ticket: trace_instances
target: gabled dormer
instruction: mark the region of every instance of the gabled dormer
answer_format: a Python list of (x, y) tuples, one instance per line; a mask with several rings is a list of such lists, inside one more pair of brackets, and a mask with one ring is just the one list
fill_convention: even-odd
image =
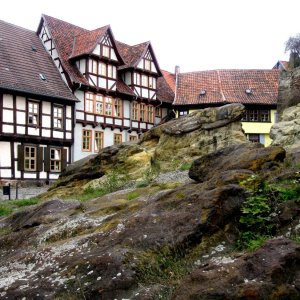
[(89, 31), (74, 37), (73, 50), (69, 59), (75, 63), (76, 63), (78, 69), (88, 82), (89, 85), (98, 88), (114, 91), (116, 90), (117, 72), (117, 66), (124, 64), (124, 62), (116, 46), (110, 26), (106, 26), (92, 31)]
[(125, 82), (134, 92), (136, 96), (142, 99), (152, 100), (156, 100), (157, 86), (157, 78), (162, 75), (156, 58), (152, 46), (150, 42), (143, 43), (133, 46), (131, 46), (118, 42), (118, 46), (125, 61), (125, 66), (121, 66), (120, 69), (122, 73), (122, 78)]

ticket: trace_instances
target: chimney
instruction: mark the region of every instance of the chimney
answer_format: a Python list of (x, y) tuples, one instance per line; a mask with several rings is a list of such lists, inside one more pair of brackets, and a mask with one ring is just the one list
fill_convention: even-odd
[(180, 72), (180, 68), (177, 64), (175, 67), (175, 74), (176, 78), (177, 76)]

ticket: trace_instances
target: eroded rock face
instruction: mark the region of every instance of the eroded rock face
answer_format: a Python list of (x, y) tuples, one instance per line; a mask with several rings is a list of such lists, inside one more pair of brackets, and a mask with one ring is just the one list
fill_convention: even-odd
[(268, 169), (283, 161), (285, 157), (285, 150), (281, 147), (270, 147), (264, 148), (260, 143), (244, 143), (246, 144), (235, 145), (228, 147), (202, 157), (194, 161), (189, 172), (190, 178), (200, 182), (206, 181), (213, 177), (220, 177), (220, 174), (229, 175), (230, 171), (236, 171), (230, 174), (240, 174), (243, 178), (243, 174), (247, 175), (252, 171), (259, 171), (263, 169), (267, 170)]
[[(258, 172), (270, 172), (280, 164), (286, 152), (280, 147), (264, 148), (256, 144), (245, 143), (216, 151), (197, 161), (193, 168), (201, 172), (196, 178), (198, 182), (189, 182), (176, 187), (157, 184), (135, 190), (136, 196), (132, 199), (132, 190), (122, 190), (82, 203), (56, 200), (46, 202), (5, 219), (0, 218), (0, 297), (4, 299), (70, 299), (131, 299), (135, 300), (160, 299), (165, 290), (171, 292), (175, 284), (180, 286), (173, 295), (174, 299), (292, 299), (299, 291), (299, 246), (287, 240), (266, 244), (265, 248), (253, 254), (231, 256), (225, 256), (225, 251), (230, 251), (238, 237), (240, 209), (248, 194), (238, 182)], [(296, 230), (299, 226), (299, 203), (290, 201), (287, 206), (284, 202), (276, 218), (278, 227), (282, 224), (288, 228), (292, 221)], [(119, 147), (110, 147), (111, 155), (107, 160), (118, 159), (113, 156), (127, 147), (123, 145)], [(132, 145), (131, 150), (133, 155), (141, 153)], [(180, 273), (188, 265), (191, 273)], [(171, 282), (175, 272), (177, 277)], [(152, 143), (153, 139), (143, 141)]]
[(166, 171), (174, 169), (174, 165), (179, 165), (186, 162), (191, 163), (194, 159), (230, 145), (243, 143), (247, 141), (239, 121), (244, 113), (244, 106), (240, 104), (231, 104), (216, 108), (208, 108), (194, 112), (185, 117), (174, 120), (152, 129), (144, 134), (143, 138), (137, 143), (130, 143), (108, 147), (101, 150), (97, 156), (90, 159), (84, 165), (80, 161), (76, 166), (76, 162), (65, 172), (56, 186), (60, 185), (64, 186), (73, 181), (83, 179), (86, 173), (86, 178), (98, 178), (109, 171), (116, 170), (126, 170), (126, 174), (132, 179), (140, 178), (150, 166), (154, 166), (161, 171)]
[(300, 103), (295, 106), (289, 107), (283, 111), (282, 116), (280, 122), (273, 125), (270, 132), (270, 136), (273, 140), (272, 145), (280, 145), (287, 149), (291, 150), (296, 148), (300, 148)]
[(175, 292), (172, 299), (177, 300), (199, 299), (203, 300), (222, 299), (250, 299), (254, 300), (269, 299), (299, 299), (300, 293), (300, 245), (284, 238), (267, 241), (266, 244), (253, 254), (246, 254), (240, 257), (220, 257), (212, 259), (208, 265), (200, 267), (193, 271), (187, 279), (182, 282)]

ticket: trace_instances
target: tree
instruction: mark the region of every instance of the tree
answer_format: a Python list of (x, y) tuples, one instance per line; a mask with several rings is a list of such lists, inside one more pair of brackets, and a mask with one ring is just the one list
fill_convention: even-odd
[(289, 66), (292, 68), (300, 66), (300, 34), (297, 34), (297, 35), (288, 39), (285, 44), (285, 52), (286, 52), (290, 51), (290, 55)]

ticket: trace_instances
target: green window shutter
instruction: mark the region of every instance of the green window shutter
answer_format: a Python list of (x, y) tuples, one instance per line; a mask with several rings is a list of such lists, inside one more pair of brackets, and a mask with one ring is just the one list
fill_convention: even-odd
[(66, 169), (67, 165), (67, 149), (62, 149), (61, 158), (61, 170), (62, 172)]
[(18, 157), (17, 166), (18, 171), (24, 171), (24, 146), (22, 145), (18, 145), (17, 152)]
[(50, 172), (50, 147), (45, 147), (44, 150), (44, 171), (46, 172)]
[(43, 147), (37, 147), (37, 171), (42, 172), (43, 170)]

